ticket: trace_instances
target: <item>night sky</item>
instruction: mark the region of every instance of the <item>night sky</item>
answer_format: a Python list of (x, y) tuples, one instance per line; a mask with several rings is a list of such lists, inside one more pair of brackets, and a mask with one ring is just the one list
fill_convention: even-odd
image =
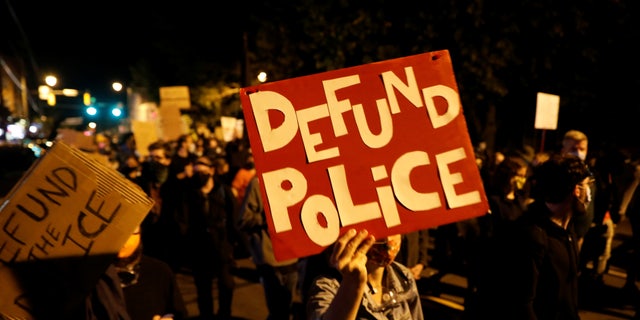
[[(207, 50), (206, 54), (213, 59), (226, 59), (241, 52), (241, 32), (229, 27), (229, 20), (235, 17), (233, 11), (225, 15), (219, 8), (211, 8), (214, 4), (201, 1), (181, 1), (179, 6), (175, 3), (164, 4), (159, 2), (140, 3), (132, 1), (93, 1), (89, 2), (55, 1), (40, 2), (9, 0), (0, 7), (5, 31), (9, 30), (14, 42), (20, 45), (28, 43), (27, 74), (40, 74), (53, 73), (59, 77), (61, 86), (98, 92), (105, 88), (109, 91), (111, 82), (116, 81), (126, 82), (129, 75), (128, 66), (142, 59), (153, 56), (156, 44), (162, 42), (173, 46), (178, 50)], [(208, 42), (207, 38), (216, 43), (233, 43), (233, 46), (224, 45), (224, 50), (185, 48), (195, 42)]]
[[(638, 8), (633, 2), (607, 1), (586, 1), (584, 6), (595, 12), (588, 22), (588, 34), (582, 35), (579, 16), (575, 12), (553, 11), (547, 12), (547, 8), (569, 7), (542, 0), (527, 2), (534, 12), (522, 12), (517, 4), (509, 6), (502, 2), (478, 1), (489, 7), (497, 7), (504, 16), (491, 15), (489, 8), (480, 28), (475, 28), (464, 6), (471, 6), (468, 2), (430, 1), (420, 2), (379, 0), (368, 3), (369, 8), (382, 3), (397, 9), (383, 11), (389, 15), (396, 14), (399, 35), (388, 36), (387, 41), (403, 41), (406, 46), (436, 46), (440, 49), (449, 49), (458, 63), (456, 73), (462, 93), (470, 97), (464, 108), (478, 110), (477, 118), (482, 120), (482, 103), (496, 105), (499, 131), (497, 137), (505, 140), (501, 145), (520, 144), (520, 136), (540, 134), (518, 120), (533, 121), (535, 92), (559, 93), (562, 97), (561, 131), (569, 127), (584, 130), (607, 143), (618, 140), (638, 145), (629, 129), (640, 115), (640, 108), (634, 95), (640, 82), (637, 76), (640, 67), (633, 45), (638, 42)], [(0, 7), (0, 49), (3, 54), (23, 57), (30, 88), (35, 88), (43, 81), (35, 76), (51, 72), (59, 77), (61, 87), (89, 90), (96, 96), (111, 93), (110, 84), (117, 80), (126, 83), (131, 75), (129, 66), (146, 60), (163, 63), (167, 53), (193, 61), (207, 59), (228, 65), (237, 62), (242, 54), (242, 30), (249, 26), (248, 16), (259, 15), (263, 21), (299, 21), (304, 15), (280, 14), (277, 4), (290, 3), (285, 0), (251, 0), (222, 3), (193, 0), (175, 2), (97, 1), (90, 2), (6, 0)], [(512, 92), (506, 97), (483, 98), (492, 93), (484, 86), (488, 81), (468, 72), (482, 67), (486, 57), (507, 58), (526, 56), (521, 52), (537, 52), (534, 58), (505, 66), (476, 73), (482, 76), (496, 71), (495, 78), (507, 82), (504, 86)], [(443, 19), (441, 25), (423, 27), (427, 18), (411, 15), (410, 4), (438, 12), (437, 7), (462, 6), (451, 19)], [(358, 44), (347, 53), (367, 49), (375, 54), (384, 42), (379, 38), (369, 37), (368, 30), (350, 35), (360, 36)], [(316, 17), (320, 21), (340, 25), (349, 24), (351, 16), (340, 7)], [(328, 48), (324, 54), (329, 56), (343, 45), (342, 38), (328, 41), (326, 46), (310, 50), (307, 63), (318, 50)], [(272, 50), (258, 59), (278, 64), (283, 49), (275, 44)], [(482, 43), (482, 30), (488, 34), (503, 33), (505, 42)], [(571, 35), (550, 33), (554, 24), (564, 24)], [(282, 37), (299, 46), (304, 43), (291, 32)], [(417, 37), (408, 33), (408, 21), (412, 21), (414, 30), (425, 31)], [(513, 51), (503, 50), (500, 44), (518, 43)], [(557, 140), (561, 132), (548, 132), (547, 141)], [(309, 35), (294, 24), (291, 31), (299, 31), (303, 40)], [(466, 28), (466, 38), (456, 39), (461, 26)], [(592, 56), (594, 60), (579, 59), (579, 55)], [(281, 34), (279, 29), (267, 29), (272, 34)], [(305, 13), (310, 14), (316, 7), (310, 7)], [(335, 6), (342, 1), (327, 1)], [(313, 43), (306, 43), (307, 48), (315, 48)], [(575, 89), (584, 88), (579, 96)], [(614, 11), (595, 10), (603, 7)], [(380, 17), (370, 16), (374, 22)], [(467, 121), (474, 125), (475, 118)]]

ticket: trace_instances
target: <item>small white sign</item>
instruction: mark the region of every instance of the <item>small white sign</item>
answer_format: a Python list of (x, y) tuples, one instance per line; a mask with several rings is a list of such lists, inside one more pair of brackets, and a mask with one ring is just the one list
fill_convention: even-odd
[(535, 122), (534, 128), (538, 129), (556, 130), (558, 121), (559, 107), (560, 97), (557, 95), (539, 92), (537, 95), (537, 100)]

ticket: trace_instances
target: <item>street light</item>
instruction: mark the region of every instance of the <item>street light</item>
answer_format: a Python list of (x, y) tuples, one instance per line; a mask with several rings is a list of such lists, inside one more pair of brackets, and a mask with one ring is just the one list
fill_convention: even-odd
[(41, 100), (46, 100), (49, 106), (55, 106), (57, 102), (55, 97), (58, 96), (75, 97), (79, 95), (79, 90), (75, 89), (64, 88), (59, 90), (53, 88), (58, 84), (58, 78), (54, 75), (47, 75), (44, 80), (46, 85), (40, 85), (38, 88), (38, 95)]
[(47, 75), (45, 78), (45, 83), (50, 87), (54, 87), (57, 83), (57, 77), (53, 75)]
[(119, 82), (118, 83), (117, 81), (112, 83), (112, 87), (114, 91), (119, 92), (123, 89), (123, 84)]
[(267, 79), (267, 73), (263, 71), (258, 74), (257, 78), (259, 82), (264, 83)]

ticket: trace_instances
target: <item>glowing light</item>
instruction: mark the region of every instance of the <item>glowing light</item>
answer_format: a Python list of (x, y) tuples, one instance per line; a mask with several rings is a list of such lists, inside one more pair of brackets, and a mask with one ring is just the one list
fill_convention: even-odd
[(118, 108), (113, 108), (111, 111), (112, 115), (115, 117), (120, 117), (122, 114), (122, 109)]
[(71, 97), (75, 97), (79, 95), (79, 91), (76, 89), (72, 89), (64, 88), (66, 89), (62, 89), (62, 93), (64, 96)]
[(93, 116), (97, 114), (97, 109), (95, 107), (89, 106), (91, 107), (86, 108), (86, 113), (89, 115)]
[(46, 85), (40, 85), (38, 88), (38, 94), (40, 99), (43, 100), (47, 100), (49, 96), (49, 95), (52, 91), (51, 87), (50, 87)]
[(57, 78), (55, 76), (51, 75), (47, 75), (45, 78), (45, 83), (49, 86), (53, 87), (54, 86), (57, 84)]
[(261, 81), (259, 82), (264, 83), (267, 79), (267, 73), (265, 72), (260, 72), (257, 77), (258, 81)]
[(118, 82), (113, 82), (112, 85), (113, 90), (117, 92), (120, 92), (123, 88), (123, 87), (122, 83)]

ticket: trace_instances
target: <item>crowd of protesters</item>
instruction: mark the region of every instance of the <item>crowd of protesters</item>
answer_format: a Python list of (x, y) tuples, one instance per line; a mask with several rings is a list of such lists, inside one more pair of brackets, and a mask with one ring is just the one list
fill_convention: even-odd
[[(614, 148), (588, 149), (588, 137), (580, 131), (570, 129), (556, 150), (535, 153), (532, 149), (489, 152), (484, 144), (479, 144), (475, 154), (491, 210), (484, 216), (414, 233), (415, 242), (405, 235), (397, 240), (403, 247), (396, 264), (403, 266), (395, 275), (407, 274), (413, 283), (409, 290), (418, 290), (416, 284), (427, 265), (440, 271), (461, 273), (468, 278), (468, 292), (465, 296), (465, 315), (467, 319), (501, 318), (543, 318), (578, 319), (580, 303), (591, 303), (594, 296), (582, 294), (604, 286), (603, 276), (607, 271), (616, 224), (622, 219), (630, 219), (633, 233), (633, 259), (627, 267), (627, 280), (624, 287), (632, 305), (637, 306), (640, 296), (636, 283), (640, 262), (639, 228), (640, 212), (640, 159), (635, 150)], [(363, 234), (350, 233), (343, 243), (356, 241), (356, 248), (331, 248), (316, 256), (277, 263), (269, 250), (270, 242), (250, 146), (245, 138), (225, 142), (209, 136), (185, 134), (172, 141), (157, 141), (150, 144), (143, 157), (139, 152), (133, 134), (99, 145), (97, 152), (107, 156), (112, 167), (137, 184), (155, 201), (155, 205), (142, 223), (140, 241), (145, 256), (162, 261), (173, 274), (188, 271), (193, 275), (196, 287), (199, 319), (231, 319), (235, 261), (239, 258), (251, 258), (255, 263), (265, 294), (270, 319), (303, 319), (312, 314), (325, 318), (333, 312), (332, 299), (341, 291), (339, 283), (346, 270), (373, 270), (356, 258), (360, 247), (368, 251), (377, 246)], [(389, 311), (354, 302), (349, 305), (349, 317), (366, 312), (384, 314)], [(358, 293), (359, 299), (378, 299), (379, 290), (371, 287), (372, 272), (367, 283), (370, 290)], [(297, 297), (311, 309), (293, 308)], [(325, 278), (338, 266), (342, 275)], [(213, 294), (213, 280), (217, 281), (217, 302)], [(185, 307), (179, 304), (177, 312), (186, 317)], [(410, 314), (423, 310), (405, 306)], [(315, 277), (329, 279), (320, 284), (314, 282)], [(315, 292), (310, 301), (307, 292)], [(382, 267), (392, 266), (388, 260)]]

